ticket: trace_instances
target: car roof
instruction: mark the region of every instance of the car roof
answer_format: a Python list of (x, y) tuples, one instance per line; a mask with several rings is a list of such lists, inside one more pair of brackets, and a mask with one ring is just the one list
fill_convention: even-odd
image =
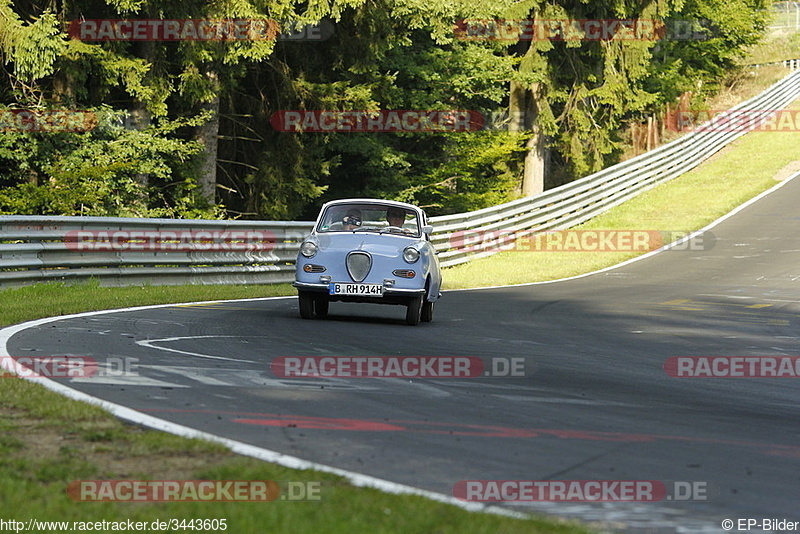
[(322, 207), (322, 209), (341, 204), (379, 204), (413, 210), (419, 212), (423, 212), (422, 209), (414, 205), (398, 201), (370, 198), (353, 198), (349, 199), (339, 199), (327, 202)]

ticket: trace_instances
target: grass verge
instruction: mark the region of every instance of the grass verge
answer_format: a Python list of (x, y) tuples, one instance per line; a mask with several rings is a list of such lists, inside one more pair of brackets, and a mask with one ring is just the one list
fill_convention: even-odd
[(89, 283), (74, 285), (49, 283), (28, 286), (0, 291), (0, 327), (41, 318), (98, 310), (149, 305), (229, 299), (266, 297), (297, 294), (290, 284), (227, 286), (156, 286), (102, 287), (96, 283)]
[[(763, 42), (751, 47), (746, 57), (746, 64), (762, 64), (800, 58), (800, 34), (794, 28), (788, 28), (781, 30), (773, 30), (765, 38)], [(768, 42), (769, 46), (764, 46), (764, 42)]]

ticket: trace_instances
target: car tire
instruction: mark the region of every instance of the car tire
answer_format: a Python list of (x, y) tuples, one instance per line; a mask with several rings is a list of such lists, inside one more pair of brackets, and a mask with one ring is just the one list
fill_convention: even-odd
[(418, 325), (421, 319), (423, 304), (423, 296), (417, 296), (410, 299), (407, 305), (406, 320), (407, 325), (414, 326)]
[(299, 310), (300, 314), (303, 319), (312, 319), (314, 315), (314, 299), (313, 295), (309, 292), (305, 291), (298, 291), (298, 300)]
[(421, 318), (421, 322), (431, 322), (433, 318), (434, 306), (435, 303), (426, 300), (422, 305)]
[(329, 301), (327, 297), (323, 296), (317, 296), (314, 300), (314, 311), (315, 317), (320, 319), (324, 318), (328, 315), (329, 305)]

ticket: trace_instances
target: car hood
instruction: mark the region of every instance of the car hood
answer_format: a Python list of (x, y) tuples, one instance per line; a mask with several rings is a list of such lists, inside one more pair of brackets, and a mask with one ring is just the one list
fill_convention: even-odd
[(400, 257), (404, 248), (420, 242), (419, 238), (409, 237), (385, 233), (381, 234), (370, 232), (336, 232), (338, 233), (319, 234), (315, 236), (322, 253), (333, 253), (340, 252), (344, 254), (354, 250), (362, 250), (374, 255), (390, 257)]

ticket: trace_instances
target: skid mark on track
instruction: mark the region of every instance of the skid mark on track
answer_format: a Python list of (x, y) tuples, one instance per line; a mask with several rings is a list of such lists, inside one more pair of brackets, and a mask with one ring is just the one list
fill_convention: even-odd
[(519, 428), (501, 426), (415, 420), (332, 418), (313, 416), (207, 410), (148, 409), (143, 411), (154, 413), (196, 413), (214, 415), (226, 415), (231, 417), (231, 421), (244, 424), (290, 428), (338, 430), (405, 432), (462, 436), (529, 439), (536, 438), (554, 438), (566, 440), (584, 440), (600, 442), (637, 443), (671, 442), (680, 443), (701, 443), (713, 445), (751, 448), (768, 455), (796, 458), (800, 458), (800, 446), (741, 440), (734, 440), (685, 436), (567, 429)]

